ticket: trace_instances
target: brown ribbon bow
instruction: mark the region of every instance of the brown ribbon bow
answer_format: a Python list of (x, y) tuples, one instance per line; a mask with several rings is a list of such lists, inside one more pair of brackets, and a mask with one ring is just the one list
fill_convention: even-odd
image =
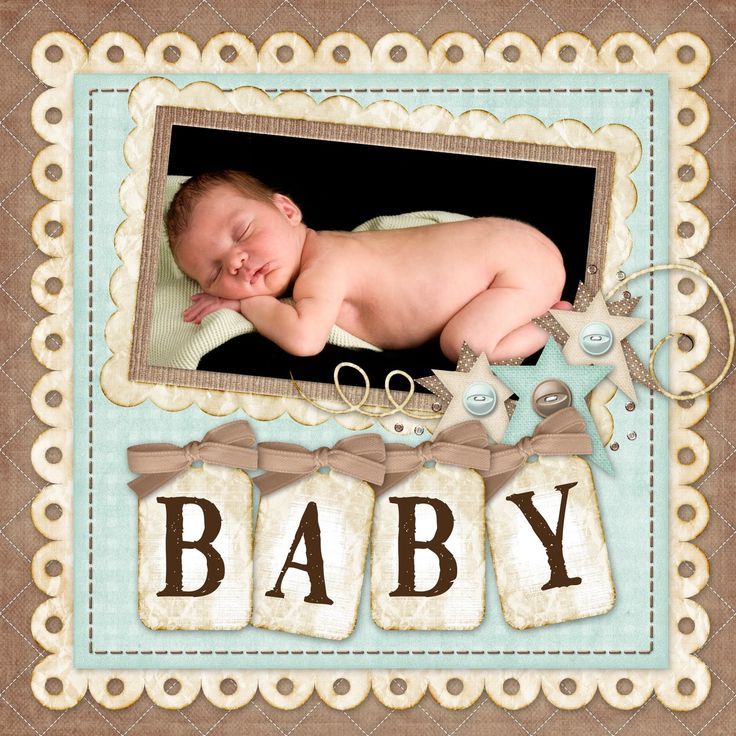
[(348, 437), (337, 442), (333, 448), (322, 447), (315, 451), (311, 451), (299, 445), (288, 443), (260, 443), (258, 447), (258, 466), (266, 472), (252, 480), (262, 494), (270, 493), (308, 476), (324, 467), (373, 484), (380, 484), (384, 476), (385, 447), (379, 434), (366, 434)]
[(476, 420), (470, 420), (450, 427), (438, 433), (434, 440), (425, 442), (415, 447), (410, 447), (400, 444), (386, 444), (386, 471), (383, 483), (374, 486), (377, 495), (383, 493), (420, 469), (426, 462), (433, 461), (488, 472), (490, 465), (487, 434), (482, 424)]
[(248, 423), (244, 421), (234, 421), (216, 428), (206, 433), (201, 442), (193, 441), (183, 447), (165, 443), (135, 445), (128, 448), (128, 463), (130, 470), (141, 475), (127, 485), (141, 497), (145, 497), (184, 471), (194, 462), (200, 460), (214, 464), (243, 469), (257, 469), (258, 456), (254, 435)]
[(583, 455), (592, 453), (592, 441), (586, 430), (585, 421), (573, 406), (560, 410), (541, 421), (535, 428), (532, 437), (523, 437), (514, 445), (490, 445), (491, 463), (490, 471), (483, 474), (485, 478), (487, 500), (517, 472), (532, 455), (548, 456), (561, 455)]

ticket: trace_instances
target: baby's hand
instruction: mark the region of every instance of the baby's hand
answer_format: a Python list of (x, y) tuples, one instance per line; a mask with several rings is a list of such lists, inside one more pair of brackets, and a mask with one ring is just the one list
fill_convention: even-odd
[(183, 312), (183, 317), (184, 321), (200, 324), (203, 318), (213, 312), (222, 309), (231, 309), (240, 313), (240, 302), (236, 300), (228, 300), (205, 293), (199, 293), (192, 296), (192, 300), (193, 304)]

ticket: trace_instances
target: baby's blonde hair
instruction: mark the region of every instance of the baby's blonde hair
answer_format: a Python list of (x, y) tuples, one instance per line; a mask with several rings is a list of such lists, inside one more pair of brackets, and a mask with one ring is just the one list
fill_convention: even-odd
[(166, 228), (169, 242), (172, 253), (176, 260), (176, 250), (180, 236), (186, 231), (189, 226), (193, 209), (203, 196), (216, 186), (223, 184), (229, 186), (250, 199), (271, 203), (275, 191), (256, 178), (244, 172), (235, 170), (223, 170), (214, 172), (209, 172), (196, 175), (184, 182), (174, 196), (166, 214)]

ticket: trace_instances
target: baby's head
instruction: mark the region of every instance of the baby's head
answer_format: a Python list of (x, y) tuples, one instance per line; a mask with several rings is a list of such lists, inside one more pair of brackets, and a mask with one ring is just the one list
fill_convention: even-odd
[(298, 273), (306, 231), (299, 208), (287, 196), (275, 192), (256, 178), (240, 171), (227, 170), (197, 175), (186, 181), (174, 196), (166, 216), (166, 227), (172, 253), (177, 264), (183, 272), (198, 282), (204, 292), (229, 299), (240, 299), (260, 295), (278, 296), (286, 291)]

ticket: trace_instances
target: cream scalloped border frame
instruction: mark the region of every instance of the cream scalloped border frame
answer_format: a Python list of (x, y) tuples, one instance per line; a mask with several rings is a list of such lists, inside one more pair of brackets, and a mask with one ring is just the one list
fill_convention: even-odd
[[(670, 669), (661, 670), (354, 671), (192, 671), (77, 670), (72, 667), (71, 494), (72, 407), (71, 344), (72, 322), (72, 82), (74, 72), (145, 73), (196, 72), (660, 72), (670, 74), (670, 262), (686, 263), (707, 244), (709, 220), (691, 201), (705, 189), (709, 175), (706, 158), (690, 145), (703, 135), (710, 119), (704, 99), (689, 89), (705, 76), (711, 59), (702, 39), (690, 33), (671, 33), (654, 50), (637, 33), (614, 34), (598, 49), (579, 33), (558, 33), (540, 50), (528, 36), (517, 32), (503, 33), (484, 49), (475, 38), (463, 33), (444, 34), (428, 49), (411, 34), (393, 33), (379, 39), (372, 51), (359, 37), (346, 32), (329, 35), (315, 51), (296, 33), (273, 34), (258, 51), (245, 36), (229, 32), (212, 37), (202, 50), (183, 33), (161, 34), (144, 50), (134, 38), (120, 31), (104, 34), (88, 49), (73, 35), (56, 31), (42, 37), (33, 48), (32, 63), (37, 76), (50, 87), (35, 100), (32, 111), (33, 127), (50, 145), (39, 152), (31, 167), (36, 189), (51, 201), (40, 208), (32, 223), (33, 240), (50, 259), (40, 265), (32, 277), (32, 295), (49, 314), (33, 330), (32, 349), (39, 362), (49, 370), (32, 389), (32, 405), (37, 416), (51, 428), (41, 433), (32, 447), (32, 466), (49, 483), (32, 502), (34, 526), (51, 541), (36, 551), (31, 567), (36, 586), (50, 597), (37, 608), (32, 619), (32, 635), (50, 654), (33, 669), (32, 690), (44, 706), (57, 710), (73, 707), (87, 692), (106, 709), (125, 708), (137, 700), (145, 689), (154, 703), (168, 709), (184, 708), (202, 691), (212, 704), (227, 709), (243, 707), (258, 690), (270, 705), (287, 710), (301, 706), (315, 689), (325, 703), (340, 710), (355, 707), (372, 691), (385, 706), (400, 709), (413, 707), (428, 689), (439, 704), (452, 709), (468, 708), (485, 691), (494, 703), (509, 710), (526, 707), (542, 692), (553, 705), (567, 710), (585, 706), (597, 691), (613, 707), (630, 710), (643, 704), (653, 692), (668, 709), (689, 710), (702, 703), (710, 690), (710, 672), (694, 654), (709, 637), (709, 620), (704, 608), (689, 599), (705, 586), (709, 574), (707, 557), (691, 542), (708, 524), (709, 509), (705, 498), (691, 485), (704, 473), (709, 461), (707, 443), (690, 428), (708, 412), (708, 396), (670, 406)], [(673, 349), (670, 380), (673, 391), (698, 391), (704, 384), (690, 372), (702, 362), (710, 351), (707, 329), (690, 315), (705, 303), (708, 288), (698, 283), (686, 296), (677, 289), (679, 278), (670, 278), (671, 329), (692, 335), (695, 346), (688, 353)], [(318, 106), (285, 94), (274, 104), (311, 112), (354, 103), (343, 98)], [(386, 115), (382, 125), (408, 121), (421, 126), (427, 120), (390, 103), (379, 105)], [(566, 132), (593, 137), (581, 124), (567, 122), (546, 128), (537, 124), (540, 135), (562, 125)], [(350, 49), (349, 61), (337, 62), (332, 54), (339, 45)], [(181, 50), (178, 62), (168, 62), (163, 56), (169, 45)], [(219, 54), (227, 45), (237, 50), (237, 57), (228, 64)], [(503, 50), (514, 45), (520, 52), (517, 62), (506, 61)], [(391, 50), (398, 45), (407, 50), (403, 62), (392, 61)], [(688, 521), (681, 520), (677, 510), (688, 503), (695, 511)], [(107, 58), (110, 47), (119, 47), (125, 56), (118, 63)], [(632, 53), (628, 63), (617, 60), (617, 49), (628, 46)], [(47, 563), (56, 560), (63, 566), (60, 576), (50, 576)], [(288, 62), (279, 61), (279, 48), (288, 45), (294, 53)], [(687, 182), (678, 177), (678, 171), (688, 164), (695, 173)], [(683, 465), (677, 455), (682, 449), (691, 449), (693, 461)], [(221, 685), (226, 678), (238, 685), (233, 694), (225, 694)], [(347, 693), (339, 695), (335, 683), (342, 678), (351, 684)], [(450, 62), (448, 51), (457, 46), (463, 51), (460, 61)], [(164, 687), (171, 677), (181, 684), (175, 695)], [(690, 238), (680, 234), (679, 224), (692, 223)], [(279, 685), (285, 677), (294, 685), (287, 696)], [(688, 108), (692, 123), (680, 122), (679, 112)], [(229, 408), (219, 407), (214, 413), (226, 413), (236, 408), (228, 398)], [(47, 51), (55, 45), (62, 53), (60, 60)], [(47, 510), (55, 504), (62, 512), (57, 518)], [(686, 578), (678, 573), (683, 565), (693, 572)], [(55, 617), (61, 621), (60, 631), (48, 622)], [(513, 677), (519, 688), (503, 687)]]
[[(605, 125), (594, 132), (577, 120), (561, 120), (548, 127), (532, 116), (517, 115), (502, 123), (487, 111), (473, 110), (456, 117), (437, 105), (423, 105), (411, 113), (394, 101), (379, 101), (364, 107), (346, 95), (334, 95), (317, 104), (310, 95), (298, 91), (280, 93), (275, 99), (255, 87), (243, 87), (227, 92), (208, 82), (192, 83), (180, 90), (174, 83), (156, 76), (139, 82), (130, 92), (129, 109), (135, 126), (125, 141), (124, 154), (131, 171), (120, 187), (120, 201), (127, 218), (116, 231), (115, 246), (123, 265), (111, 276), (110, 293), (118, 309), (109, 319), (104, 333), (112, 355), (101, 371), (101, 387), (109, 401), (124, 406), (136, 405), (149, 398), (159, 408), (177, 412), (194, 403), (203, 411), (216, 416), (229, 414), (240, 408), (255, 419), (270, 420), (285, 412), (304, 425), (321, 424), (332, 417), (303, 400), (257, 394), (181, 387), (174, 391), (170, 386), (128, 380), (144, 225), (145, 209), (141, 204), (147, 199), (154, 132), (155, 111), (158, 106), (190, 108), (319, 122), (338, 123), (395, 130), (610, 151), (616, 152), (602, 289), (607, 291), (617, 283), (616, 272), (631, 252), (632, 242), (626, 219), (636, 206), (636, 190), (629, 176), (641, 159), (641, 145), (635, 133), (621, 125)], [(356, 413), (335, 416), (336, 420), (353, 429), (372, 425), (372, 420)], [(610, 384), (594, 394), (595, 415), (610, 416), (603, 406), (612, 396)], [(381, 421), (389, 430), (397, 417), (386, 417)], [(339, 409), (339, 401), (324, 402)], [(430, 421), (437, 416), (427, 411)]]

